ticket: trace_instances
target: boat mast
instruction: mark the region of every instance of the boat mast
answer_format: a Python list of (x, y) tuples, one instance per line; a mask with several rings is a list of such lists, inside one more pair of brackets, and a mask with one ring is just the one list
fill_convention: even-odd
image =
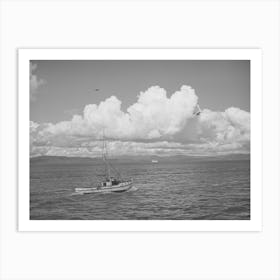
[(120, 180), (122, 180), (122, 176), (120, 172), (108, 161), (107, 154), (108, 156), (107, 142), (105, 137), (104, 128), (103, 129), (103, 138), (102, 157), (103, 160), (105, 165), (105, 175), (106, 179), (111, 181), (111, 173), (115, 173)]
[(107, 155), (108, 153), (107, 148), (107, 144), (104, 133), (104, 127), (103, 130), (103, 140), (102, 157), (105, 164), (105, 173), (106, 179), (111, 180), (110, 168), (107, 160)]

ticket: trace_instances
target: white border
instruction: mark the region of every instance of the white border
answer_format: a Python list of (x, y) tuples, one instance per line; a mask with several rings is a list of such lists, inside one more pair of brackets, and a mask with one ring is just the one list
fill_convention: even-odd
[[(261, 49), (18, 49), (18, 89), (19, 103), (18, 126), (19, 133), (18, 146), (19, 156), (18, 165), (18, 170), (19, 174), (18, 179), (18, 230), (21, 231), (260, 231), (262, 227), (262, 207), (261, 198), (262, 176), (262, 105), (261, 82), (262, 78), (261, 67)], [(129, 220), (115, 221), (105, 220), (101, 221), (89, 220), (57, 220), (53, 221), (47, 220), (30, 220), (29, 217), (29, 60), (112, 60), (114, 59), (123, 60), (177, 60), (251, 60), (251, 220), (238, 221), (232, 220), (222, 221), (210, 220), (176, 220), (168, 221), (162, 220), (158, 221), (150, 220)]]

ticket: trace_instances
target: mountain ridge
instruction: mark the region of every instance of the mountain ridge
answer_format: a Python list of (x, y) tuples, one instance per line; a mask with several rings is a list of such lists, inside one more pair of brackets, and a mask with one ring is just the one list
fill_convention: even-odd
[[(196, 161), (212, 161), (235, 160), (250, 160), (250, 154), (232, 154), (230, 155), (204, 156), (177, 155), (171, 156), (148, 156), (144, 155), (134, 156), (127, 156), (109, 157), (108, 159), (111, 161), (136, 162), (151, 162), (152, 160), (156, 160), (160, 163), (161, 162), (173, 162)], [(78, 157), (56, 156), (39, 156), (37, 157), (31, 157), (30, 160), (31, 163), (40, 162), (49, 162), (47, 161), (54, 162), (74, 162), (81, 161), (85, 162), (94, 161), (102, 161), (102, 158), (98, 157)]]

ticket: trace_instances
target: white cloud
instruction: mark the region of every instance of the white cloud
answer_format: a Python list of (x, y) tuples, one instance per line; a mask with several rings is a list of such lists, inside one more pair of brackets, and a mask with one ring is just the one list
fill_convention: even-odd
[(95, 139), (101, 139), (104, 128), (106, 137), (114, 139), (132, 140), (133, 139), (154, 139), (171, 136), (175, 134), (181, 130), (189, 119), (192, 118), (194, 109), (197, 103), (197, 97), (193, 89), (187, 86), (182, 86), (180, 90), (174, 93), (171, 97), (167, 97), (166, 91), (158, 86), (153, 86), (145, 92), (141, 92), (136, 103), (129, 107), (125, 113), (121, 109), (121, 102), (117, 97), (112, 96), (99, 104), (100, 105), (92, 104), (86, 105), (84, 109), (83, 116), (78, 115), (74, 115), (71, 121), (66, 121), (51, 125), (46, 130), (53, 135), (61, 134), (68, 135), (80, 135), (89, 136)]
[(155, 154), (159, 155), (172, 154), (204, 154), (249, 153), (250, 143), (250, 114), (238, 108), (231, 107), (222, 112), (215, 112), (205, 108), (198, 117), (194, 113), (198, 100), (194, 90), (188, 86), (182, 86), (180, 90), (168, 97), (166, 91), (158, 86), (154, 86), (139, 94), (137, 101), (124, 112), (121, 108), (121, 102), (117, 97), (112, 96), (99, 104), (92, 104), (86, 105), (82, 115), (74, 115), (70, 121), (59, 122), (55, 124), (49, 123), (42, 124), (30, 123), (32, 153), (64, 155), (95, 156), (101, 153), (100, 141), (104, 129), (106, 138), (110, 138), (110, 153), (117, 155)]
[[(114, 158), (114, 157), (131, 155), (134, 156), (163, 156), (178, 155), (209, 156), (242, 153), (248, 154), (248, 149), (240, 143), (217, 144), (213, 142), (206, 143), (184, 144), (180, 143), (163, 141), (148, 143), (129, 141), (112, 141), (108, 143), (109, 157)], [(99, 140), (94, 142), (85, 142), (75, 146), (68, 145), (70, 146), (47, 145), (39, 146), (35, 145), (31, 146), (31, 156), (47, 155), (58, 156), (68, 156), (91, 157), (100, 157), (102, 152), (102, 144)]]
[(215, 112), (208, 110), (203, 110), (203, 111), (199, 120), (199, 131), (200, 139), (206, 141), (214, 141), (221, 144), (237, 142), (241, 143), (250, 141), (250, 113), (244, 111), (237, 108), (232, 107), (225, 110), (225, 112)]
[(35, 63), (30, 62), (30, 97), (31, 101), (35, 101), (38, 92), (38, 88), (47, 82), (43, 81), (45, 80), (39, 78), (35, 73), (35, 72), (37, 68), (37, 64)]

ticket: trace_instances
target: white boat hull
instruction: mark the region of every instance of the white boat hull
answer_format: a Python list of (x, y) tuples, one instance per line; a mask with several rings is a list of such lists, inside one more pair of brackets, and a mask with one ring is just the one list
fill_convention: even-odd
[(91, 193), (110, 193), (115, 192), (115, 193), (128, 191), (133, 186), (132, 181), (125, 181), (127, 182), (122, 182), (117, 185), (105, 186), (96, 187), (88, 188), (75, 188), (75, 192), (78, 193), (82, 194)]

